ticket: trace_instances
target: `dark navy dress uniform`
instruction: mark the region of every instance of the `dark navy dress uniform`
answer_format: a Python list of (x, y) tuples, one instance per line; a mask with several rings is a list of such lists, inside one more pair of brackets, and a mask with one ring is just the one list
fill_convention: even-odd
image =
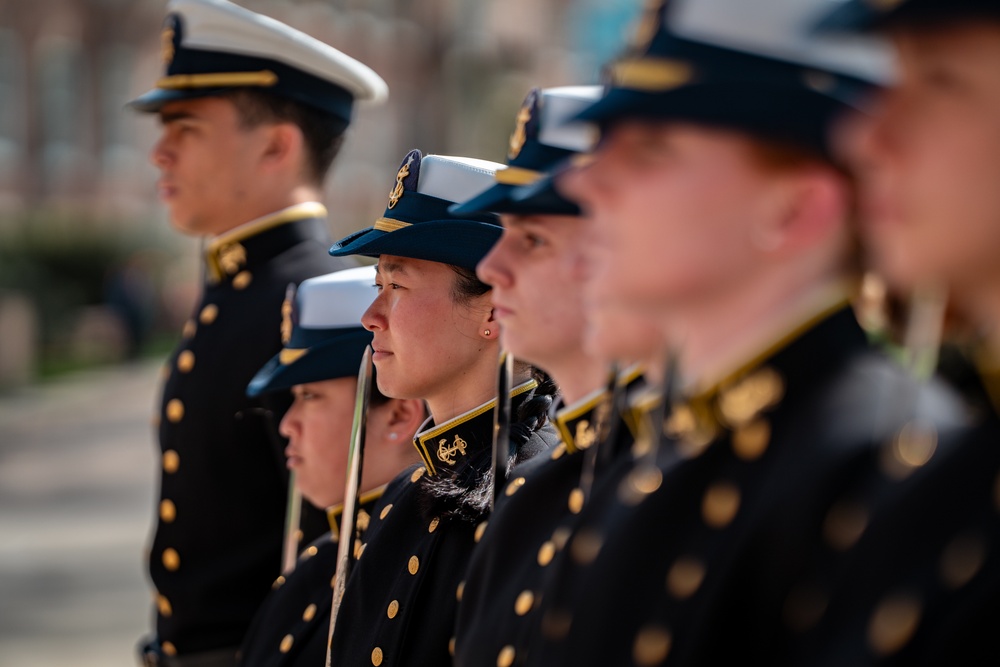
[[(465, 575), (473, 550), (487, 526), (492, 454), (494, 400), (463, 417), (422, 430), (413, 440), (425, 463), (401, 475), (389, 485), (384, 496), (373, 511), (372, 523), (361, 548), (360, 557), (349, 580), (338, 619), (332, 649), (332, 664), (405, 664), (422, 665), (449, 664), (451, 657), (455, 611), (463, 594)], [(537, 431), (527, 424), (514, 424), (511, 449), (517, 452), (508, 493), (516, 492), (523, 481), (516, 464), (551, 450), (557, 440), (550, 426)], [(512, 409), (515, 413), (532, 396), (536, 384), (533, 380), (512, 390)]]
[[(215, 666), (231, 665), (246, 628), (279, 571), (287, 484), (282, 442), (275, 428), (290, 398), (248, 398), (244, 391), (257, 369), (281, 349), (280, 310), (287, 285), (347, 266), (326, 256), (327, 236), (324, 207), (314, 203), (297, 205), (247, 224), (211, 241), (206, 255), (207, 275), (201, 302), (184, 328), (183, 340), (169, 360), (170, 373), (163, 387), (158, 436), (162, 454), (159, 515), (149, 554), (150, 575), (156, 588), (156, 639), (139, 648), (146, 664)], [(136, 112), (157, 113), (168, 103), (247, 90), (299, 104), (337, 133), (349, 125), (355, 100), (384, 101), (388, 86), (375, 72), (334, 48), (288, 26), (224, 0), (170, 0), (160, 42), (164, 69), (154, 88), (128, 103)]]
[[(863, 527), (867, 507), (850, 491), (881, 475), (880, 465), (915, 409), (942, 434), (961, 427), (959, 406), (945, 389), (916, 386), (903, 372), (871, 349), (849, 309), (841, 308), (824, 316), (715, 386), (693, 395), (676, 405), (665, 425), (668, 435), (661, 445), (658, 478), (637, 467), (619, 469), (598, 485), (567, 543), (554, 561), (536, 613), (536, 634), (522, 664), (708, 665), (737, 663), (785, 664), (790, 632), (822, 604), (802, 582), (820, 546), (846, 550)], [(900, 396), (906, 396), (907, 411), (893, 411)]]
[[(597, 456), (599, 433), (612, 433), (616, 441), (602, 444), (616, 455), (627, 455), (632, 449), (636, 434), (630, 425), (643, 418), (641, 414), (615, 414), (611, 408), (612, 396), (605, 390), (599, 390), (573, 404), (556, 409), (552, 420), (561, 440), (548, 456), (539, 456), (524, 464), (498, 500), (494, 512), (469, 565), (456, 624), (455, 664), (460, 666), (510, 664), (521, 657), (532, 634), (532, 612), (541, 601), (541, 590), (551, 562), (565, 546), (585, 502), (584, 468), (597, 463), (586, 455)], [(643, 381), (636, 373), (619, 378), (635, 393)], [(618, 421), (614, 428), (607, 423), (611, 418)], [(603, 476), (604, 469), (592, 471)]]
[(307, 203), (250, 225), (211, 242), (206, 257), (208, 278), (201, 301), (184, 327), (183, 339), (169, 359), (170, 373), (162, 387), (159, 432), (161, 459), (159, 515), (149, 555), (150, 574), (157, 591), (157, 636), (165, 654), (198, 652), (239, 645), (249, 623), (279, 572), (288, 484), (281, 439), (276, 426), (289, 402), (287, 394), (269, 401), (245, 396), (246, 386), (260, 367), (281, 349), (281, 306), (288, 285), (338, 268), (338, 263), (327, 255), (328, 237), (322, 205)]
[[(279, 576), (272, 586), (273, 590), (254, 618), (240, 651), (238, 664), (249, 667), (274, 667), (290, 665), (319, 666), (325, 664), (332, 600), (332, 587), (337, 567), (339, 523), (343, 508), (339, 506), (329, 511), (330, 532), (318, 538), (301, 553), (295, 568), (290, 574)], [(384, 491), (384, 487), (362, 495), (357, 524), (362, 533), (370, 523), (372, 509)]]
[[(373, 513), (372, 522), (346, 586), (332, 639), (331, 665), (437, 665), (450, 663), (456, 608), (462, 596), (462, 583), (473, 549), (486, 527), (493, 490), (494, 399), (443, 424), (426, 423), (413, 440), (424, 464), (394, 479)], [(330, 252), (336, 255), (362, 254), (376, 257), (385, 254), (438, 262), (472, 271), (499, 238), (502, 231), (497, 216), (489, 213), (454, 213), (448, 209), (457, 201), (464, 201), (494, 186), (498, 164), (480, 160), (422, 154), (414, 149), (403, 158), (383, 216), (371, 227), (340, 240)], [(533, 380), (511, 389), (511, 423), (508, 447), (508, 471), (512, 492), (521, 486), (516, 466), (554, 447), (557, 439), (545, 416), (552, 399)]]
[[(248, 395), (272, 394), (294, 386), (356, 376), (373, 335), (361, 326), (361, 318), (371, 301), (375, 269), (369, 266), (339, 271), (304, 281), (294, 292), (290, 289), (281, 308), (283, 349), (260, 369), (247, 388)], [(239, 663), (242, 667), (258, 667), (282, 665), (319, 665), (325, 663), (332, 605), (332, 587), (336, 571), (340, 530), (337, 524), (343, 513), (343, 504), (327, 510), (328, 531), (302, 551), (293, 569), (278, 577), (253, 620), (242, 645)], [(369, 525), (372, 508), (384, 491), (384, 486), (360, 495), (357, 527), (362, 533)], [(346, 431), (340, 442), (325, 443), (333, 451), (339, 447), (346, 459), (348, 439)]]
[[(794, 637), (791, 659), (802, 664), (827, 665), (983, 665), (1000, 663), (1000, 651), (993, 633), (1000, 620), (1000, 428), (996, 406), (998, 384), (995, 364), (979, 358), (979, 374), (966, 372), (976, 366), (955, 357), (944, 374), (963, 394), (972, 426), (957, 434), (926, 433), (926, 414), (915, 413), (913, 425), (894, 442), (894, 456), (883, 460), (884, 474), (893, 477), (893, 484), (860, 486), (855, 493), (869, 504), (864, 529), (849, 549), (835, 557), (821, 551), (814, 566), (803, 576), (800, 586), (820, 597), (823, 606)], [(892, 3), (867, 3), (847, 0), (819, 21), (819, 31), (868, 31), (913, 26), (931, 34), (937, 25), (1000, 19), (1000, 6), (985, 0), (904, 0)], [(918, 467), (893, 465), (897, 458), (924, 463)]]

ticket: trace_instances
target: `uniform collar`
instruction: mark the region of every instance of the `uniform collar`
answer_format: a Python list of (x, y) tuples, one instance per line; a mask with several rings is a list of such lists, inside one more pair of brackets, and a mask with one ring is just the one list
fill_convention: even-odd
[(596, 440), (598, 432), (597, 428), (601, 419), (607, 419), (607, 414), (601, 415), (602, 409), (605, 414), (610, 407), (608, 392), (604, 387), (592, 392), (573, 404), (561, 407), (554, 415), (553, 422), (569, 454), (589, 448)]
[[(362, 493), (359, 499), (359, 508), (357, 524), (357, 528), (362, 531), (366, 529), (370, 518), (369, 509), (381, 498), (387, 485), (383, 485), (372, 490)], [(339, 524), (343, 513), (344, 507), (343, 503), (331, 507), (326, 510), (327, 516), (331, 531), (333, 541), (339, 540), (340, 528)]]
[[(429, 475), (435, 475), (446, 469), (458, 469), (473, 454), (487, 447), (492, 447), (494, 420), (494, 410), (496, 406), (496, 398), (438, 426), (434, 426), (432, 417), (427, 419), (413, 439), (415, 447), (423, 460)], [(530, 396), (529, 392), (537, 387), (538, 383), (534, 379), (514, 387), (510, 392), (512, 414), (516, 414), (518, 407)]]
[(210, 240), (205, 251), (209, 280), (214, 283), (232, 279), (256, 262), (265, 261), (307, 237), (305, 230), (289, 224), (305, 220), (324, 219), (327, 215), (327, 209), (319, 202), (305, 202), (284, 209), (244, 224)]
[(840, 362), (842, 348), (865, 343), (864, 336), (846, 299), (814, 312), (770, 345), (718, 381), (701, 387), (673, 405), (664, 427), (668, 435), (677, 439), (681, 448), (695, 454), (713, 441), (724, 429), (738, 430), (754, 423), (758, 416), (775, 408), (785, 396), (789, 382), (794, 382), (802, 375), (821, 372), (822, 367)]

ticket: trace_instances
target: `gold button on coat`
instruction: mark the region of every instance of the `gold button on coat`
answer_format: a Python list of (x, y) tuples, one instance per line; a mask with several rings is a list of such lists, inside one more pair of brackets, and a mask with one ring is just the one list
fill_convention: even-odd
[(166, 406), (166, 415), (168, 420), (173, 423), (179, 423), (183, 418), (185, 411), (184, 405), (180, 399), (174, 398), (169, 401)]
[(178, 552), (172, 548), (166, 548), (162, 555), (162, 562), (165, 568), (170, 571), (177, 571), (180, 566), (180, 558)]
[(372, 663), (375, 667), (379, 667), (383, 661), (383, 653), (380, 647), (375, 647), (372, 652), (371, 657)]
[(217, 318), (219, 310), (215, 304), (208, 304), (200, 311), (199, 319), (202, 324), (209, 325), (213, 323)]
[(534, 594), (529, 590), (525, 590), (517, 597), (515, 604), (515, 613), (519, 616), (524, 616), (529, 612), (534, 602)]
[(179, 467), (179, 454), (174, 450), (167, 450), (163, 453), (162, 460), (162, 464), (164, 472), (170, 474), (176, 473)]
[(387, 615), (389, 619), (395, 618), (398, 613), (399, 609), (399, 603), (396, 599), (390, 602), (390, 603), (387, 609)]
[(282, 653), (288, 653), (292, 647), (294, 642), (294, 638), (291, 634), (287, 634), (281, 641), (279, 649)]
[(180, 372), (185, 373), (189, 373), (194, 368), (195, 362), (195, 354), (190, 350), (184, 350), (177, 356), (177, 367)]
[(303, 619), (306, 623), (312, 621), (316, 614), (317, 608), (315, 604), (308, 605), (303, 614)]
[(509, 667), (513, 664), (516, 653), (514, 647), (510, 645), (502, 647), (497, 659), (497, 667)]
[(419, 569), (419, 558), (415, 555), (409, 559), (408, 564), (408, 570), (411, 575), (415, 575)]
[(232, 283), (235, 290), (242, 290), (249, 286), (252, 280), (252, 274), (248, 271), (242, 271), (233, 278)]
[(176, 508), (174, 503), (168, 499), (163, 499), (160, 504), (159, 512), (161, 520), (167, 523), (172, 523), (176, 517)]

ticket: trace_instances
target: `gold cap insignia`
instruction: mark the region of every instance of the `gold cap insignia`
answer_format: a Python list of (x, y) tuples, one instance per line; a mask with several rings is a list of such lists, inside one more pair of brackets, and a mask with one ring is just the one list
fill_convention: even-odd
[(410, 156), (405, 163), (401, 167), (397, 173), (395, 187), (391, 190), (389, 198), (388, 208), (392, 209), (402, 197), (404, 192), (404, 187), (403, 183), (404, 179), (410, 175), (410, 165), (414, 157)]
[(169, 26), (164, 28), (161, 34), (161, 51), (163, 63), (168, 66), (172, 61), (175, 54), (174, 43), (175, 32), (172, 26)]
[(230, 243), (222, 246), (218, 251), (218, 259), (220, 267), (229, 275), (233, 275), (239, 272), (242, 267), (246, 262), (246, 250), (240, 243)]
[(527, 139), (526, 130), (526, 125), (531, 119), (532, 115), (531, 110), (531, 106), (534, 96), (532, 96), (520, 110), (516, 118), (516, 125), (509, 141), (508, 159), (513, 160), (519, 155)]
[(289, 286), (281, 308), (282, 321), (280, 330), (281, 334), (281, 340), (283, 344), (287, 344), (291, 339), (293, 328), (292, 316), (293, 312), (293, 303), (295, 292), (294, 287)]
[(466, 441), (456, 434), (452, 445), (449, 446), (445, 438), (440, 438), (437, 452), (437, 456), (440, 461), (448, 465), (453, 465), (456, 461), (455, 454), (460, 454), (464, 456), (466, 453), (467, 445)]

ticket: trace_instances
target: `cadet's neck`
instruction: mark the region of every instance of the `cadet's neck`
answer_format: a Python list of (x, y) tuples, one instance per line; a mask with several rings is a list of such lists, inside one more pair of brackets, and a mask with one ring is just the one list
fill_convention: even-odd
[(573, 404), (602, 386), (607, 381), (608, 365), (580, 350), (573, 354), (568, 354), (557, 362), (545, 363), (539, 363), (554, 381), (565, 404)]
[[(473, 367), (460, 371), (446, 380), (443, 387), (424, 398), (434, 423), (439, 425), (494, 399), (496, 395), (497, 369), (496, 354), (489, 353), (490, 348), (495, 352), (498, 346), (494, 344), (482, 354)], [(514, 386), (531, 379), (527, 372), (514, 372)]]
[(684, 321), (665, 322), (667, 334), (678, 345), (681, 380), (685, 387), (697, 387), (711, 384), (748, 361), (823, 309), (831, 307), (848, 295), (842, 281), (833, 278), (799, 285), (787, 280), (772, 285), (770, 289), (758, 289), (741, 292), (738, 298), (698, 312), (691, 312)]
[(267, 216), (273, 213), (295, 205), (307, 202), (322, 202), (322, 193), (317, 187), (306, 185), (300, 185), (289, 189), (283, 189), (270, 192), (266, 190), (257, 194), (243, 206), (238, 209), (234, 209), (226, 219), (218, 222), (211, 231), (211, 235), (218, 236), (222, 235), (253, 220)]

